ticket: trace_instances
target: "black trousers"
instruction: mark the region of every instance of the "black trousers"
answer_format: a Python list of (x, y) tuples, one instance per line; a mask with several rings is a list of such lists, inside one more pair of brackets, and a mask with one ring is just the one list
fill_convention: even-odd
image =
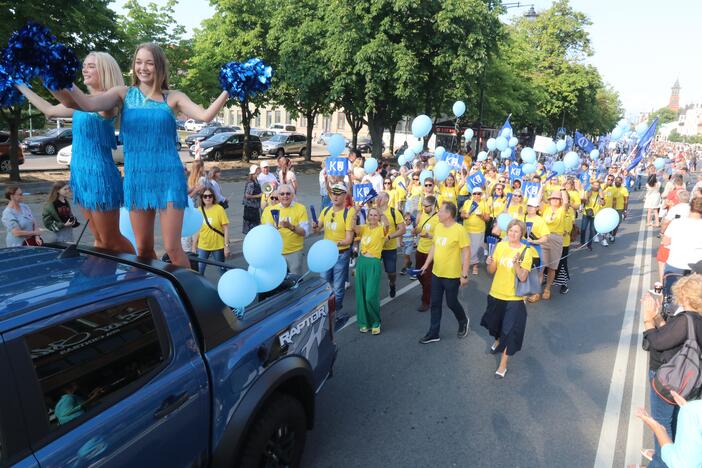
[(439, 334), (442, 312), (442, 305), (445, 292), (447, 305), (451, 309), (460, 325), (467, 323), (468, 321), (464, 310), (458, 299), (458, 291), (460, 286), (460, 282), (458, 278), (443, 278), (432, 274), (431, 281), (431, 321), (429, 334), (433, 336), (438, 336)]

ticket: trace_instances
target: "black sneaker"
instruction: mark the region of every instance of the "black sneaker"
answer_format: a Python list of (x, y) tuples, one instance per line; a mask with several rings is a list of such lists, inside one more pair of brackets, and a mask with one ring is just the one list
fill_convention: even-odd
[(462, 339), (468, 336), (469, 331), (468, 326), (469, 322), (466, 322), (466, 323), (459, 325), (459, 329), (457, 333), (457, 338)]
[(350, 317), (350, 316), (346, 314), (341, 314), (343, 315), (338, 315), (335, 319), (335, 327), (334, 325), (335, 330), (339, 330), (349, 321)]
[(440, 341), (440, 337), (427, 334), (421, 339), (419, 341), (420, 344), (426, 344)]
[(569, 290), (568, 286), (564, 285), (563, 284), (560, 288), (560, 294), (564, 295), (568, 293), (569, 291)]
[(392, 299), (393, 298), (396, 296), (396, 285), (394, 284), (390, 284), (389, 287), (389, 295)]

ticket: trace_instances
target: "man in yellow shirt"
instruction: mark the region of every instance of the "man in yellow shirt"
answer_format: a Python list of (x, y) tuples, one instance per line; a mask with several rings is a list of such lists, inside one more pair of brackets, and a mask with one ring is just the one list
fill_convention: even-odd
[(461, 217), (463, 220), (463, 226), (470, 239), (471, 247), (472, 245), (470, 262), (472, 266), (474, 275), (478, 275), (478, 266), (481, 260), (480, 255), (481, 247), (484, 247), (484, 239), (486, 227), (486, 223), (490, 218), (490, 210), (488, 201), (483, 199), (483, 191), (479, 186), (472, 189), (472, 198), (465, 201), (461, 210)]
[(445, 292), (447, 305), (452, 311), (458, 322), (459, 327), (457, 335), (460, 340), (468, 335), (468, 327), (469, 321), (461, 304), (458, 299), (458, 289), (468, 284), (468, 271), (470, 263), (470, 240), (463, 227), (455, 222), (457, 211), (455, 204), (448, 202), (444, 202), (438, 212), (439, 223), (435, 228), (431, 248), (421, 269), (423, 274), (431, 265), (432, 270), (431, 285), (431, 316), (429, 332), (420, 340), (421, 345), (440, 341), (439, 333), (442, 313), (442, 305)]
[(330, 195), (332, 206), (321, 210), (319, 223), (313, 223), (314, 232), (324, 231), (324, 239), (333, 241), (339, 247), (339, 255), (336, 265), (322, 275), (332, 287), (335, 295), (336, 319), (336, 328), (342, 326), (348, 319), (348, 314), (341, 314), (345, 292), (345, 284), (348, 280), (349, 266), (351, 255), (351, 246), (354, 240), (355, 209), (345, 207), (345, 200), (347, 193), (347, 186), (342, 182), (333, 184), (330, 188)]
[(283, 184), (278, 187), (278, 194), (280, 201), (277, 205), (271, 206), (270, 210), (265, 210), (262, 216), (262, 224), (271, 224), (279, 230), (283, 240), (283, 254), (288, 265), (289, 272), (301, 276), (304, 272), (304, 238), (309, 234), (309, 224), (306, 207), (299, 203), (293, 201), (294, 193), (291, 185)]
[(387, 193), (381, 192), (375, 200), (380, 211), (387, 219), (389, 223), (389, 228), (386, 241), (383, 246), (382, 253), (382, 258), (384, 269), (388, 276), (389, 284), (389, 297), (395, 297), (396, 293), (397, 259), (398, 239), (402, 238), (406, 230), (404, 219), (402, 212), (389, 205), (390, 198)]
[[(416, 226), (413, 231), (413, 234), (419, 237), (415, 259), (415, 264), (418, 266), (424, 264), (432, 245), (433, 234), (436, 226), (439, 222), (437, 214), (437, 201), (435, 197), (430, 195), (422, 200), (421, 208), (422, 212), (418, 218)], [(431, 287), (431, 276), (427, 273), (423, 273), (417, 276), (422, 286), (422, 293), (421, 304), (417, 311), (422, 312), (429, 310)]]
[(619, 226), (624, 218), (624, 214), (628, 207), (629, 193), (628, 189), (623, 184), (623, 179), (620, 175), (615, 178), (614, 208), (619, 214), (620, 223), (612, 232), (609, 237), (610, 242), (614, 243), (618, 230)]

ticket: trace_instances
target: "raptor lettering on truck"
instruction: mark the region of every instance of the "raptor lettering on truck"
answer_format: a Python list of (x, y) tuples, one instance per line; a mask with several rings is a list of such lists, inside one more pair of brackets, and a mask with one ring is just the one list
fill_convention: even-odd
[(301, 333), (304, 328), (311, 326), (316, 323), (321, 319), (327, 317), (328, 313), (325, 305), (321, 305), (312, 313), (286, 331), (279, 335), (279, 340), (280, 346), (291, 345), (293, 338)]

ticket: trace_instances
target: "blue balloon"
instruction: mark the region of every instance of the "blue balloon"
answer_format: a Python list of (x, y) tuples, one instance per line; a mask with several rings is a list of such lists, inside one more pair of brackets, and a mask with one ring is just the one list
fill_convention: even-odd
[(520, 155), (523, 162), (526, 163), (535, 163), (536, 161), (536, 152), (530, 147), (524, 147), (521, 151)]
[(509, 142), (508, 140), (509, 147), (513, 148), (517, 146), (519, 142), (519, 140), (515, 137), (510, 137)]
[(425, 179), (429, 177), (432, 177), (433, 179), (433, 172), (429, 170), (425, 169), (420, 172), (420, 183), (423, 185)]
[(135, 237), (129, 215), (129, 211), (124, 207), (120, 207), (119, 227), (120, 233), (126, 238), (128, 239), (137, 252)]
[(474, 134), (473, 130), (471, 128), (467, 128), (464, 132), (464, 138), (466, 141), (470, 141), (473, 138)]
[(456, 101), (453, 105), (453, 112), (456, 117), (460, 117), (464, 114), (466, 110), (466, 106), (464, 102), (462, 101)]
[(578, 166), (579, 164), (579, 157), (577, 153), (573, 151), (569, 151), (565, 156), (563, 160), (564, 164), (565, 164), (566, 168), (571, 169)]
[(508, 225), (512, 220), (513, 218), (511, 214), (504, 212), (497, 217), (497, 224), (501, 231), (506, 232), (507, 230)]
[(623, 135), (623, 131), (620, 127), (616, 127), (612, 132), (611, 135), (611, 139), (615, 141), (619, 140), (622, 136)]
[(398, 163), (400, 166), (404, 166), (405, 165), (407, 161), (406, 160), (405, 154), (401, 154), (398, 158)]
[(551, 155), (555, 154), (558, 152), (556, 143), (552, 141), (550, 141), (545, 149), (545, 153)]
[(611, 232), (617, 227), (620, 221), (619, 214), (615, 209), (611, 208), (603, 208), (597, 213), (595, 217), (594, 222), (595, 231), (600, 234), (603, 234)]
[(412, 133), (416, 138), (422, 138), (428, 134), (431, 130), (433, 124), (430, 117), (423, 114), (416, 117), (413, 121), (411, 125)]
[(245, 259), (251, 265), (258, 268), (267, 268), (274, 264), (278, 257), (282, 255), (283, 243), (281, 235), (276, 228), (268, 224), (262, 224), (249, 231), (245, 237), (242, 248)]
[(507, 149), (509, 145), (507, 138), (501, 136), (497, 138), (496, 139), (496, 147), (499, 151), (503, 151)]
[(659, 157), (654, 160), (654, 167), (658, 170), (663, 170), (666, 164), (666, 159)]
[(222, 301), (231, 308), (241, 308), (246, 306), (253, 302), (257, 293), (257, 286), (254, 278), (248, 271), (241, 269), (233, 269), (224, 273), (219, 280), (218, 285), (218, 293)]
[(367, 174), (371, 174), (375, 172), (377, 170), (378, 166), (378, 161), (374, 158), (367, 158), (364, 164), (364, 170)]
[(424, 148), (424, 143), (421, 139), (414, 143), (413, 144), (411, 148), (414, 154), (418, 154), (422, 153)]
[(536, 168), (535, 164), (531, 163), (526, 163), (522, 165), (522, 174), (526, 175), (529, 174), (536, 172)]
[(440, 147), (436, 147), (434, 152), (434, 156), (437, 161), (442, 160), (443, 157), (446, 151), (446, 149), (442, 146), (438, 146)]
[(331, 157), (338, 157), (345, 148), (346, 146), (346, 142), (343, 136), (339, 134), (333, 134), (329, 139), (327, 145), (327, 149), (329, 152)]
[(512, 135), (513, 133), (511, 128), (505, 128), (501, 130), (500, 135), (500, 136), (506, 138), (504, 139), (509, 139)]
[(481, 162), (486, 160), (488, 156), (486, 151), (480, 151), (477, 157), (477, 161)]
[(648, 128), (648, 126), (646, 122), (642, 122), (637, 125), (635, 129), (638, 137), (640, 137), (644, 135)]
[(273, 290), (281, 284), (287, 275), (287, 263), (284, 257), (281, 255), (276, 262), (266, 268), (260, 268), (249, 266), (248, 271), (253, 277), (255, 281), (257, 290), (258, 293), (267, 292)]
[(451, 168), (446, 161), (440, 161), (435, 164), (434, 168), (434, 172), (436, 180), (440, 182), (444, 181), (448, 177), (450, 173)]
[(199, 231), (204, 221), (204, 219), (201, 210), (195, 208), (194, 203), (191, 198), (188, 198), (188, 207), (185, 208), (183, 216), (183, 220), (181, 233), (181, 237), (188, 237), (192, 236)]
[[(593, 149), (590, 153), (590, 158), (593, 160), (595, 160), (599, 158), (600, 154), (599, 150), (597, 149)], [(615, 146), (616, 148), (616, 143)]]
[(327, 271), (335, 265), (338, 259), (339, 254), (339, 250), (336, 244), (332, 240), (323, 239), (314, 243), (310, 249), (307, 256), (307, 264), (310, 271), (317, 273), (322, 273)]
[(562, 161), (555, 161), (551, 167), (551, 170), (560, 176), (561, 175), (562, 175), (566, 172), (566, 168), (564, 162)]
[(559, 140), (556, 142), (556, 146), (557, 152), (559, 152), (564, 151), (567, 145), (567, 142), (564, 140)]
[(508, 148), (502, 151), (501, 151), (500, 155), (501, 159), (508, 159), (511, 157), (512, 153), (512, 149)]
[(492, 151), (496, 149), (496, 139), (494, 138), (489, 138), (486, 143), (486, 145), (489, 151)]

